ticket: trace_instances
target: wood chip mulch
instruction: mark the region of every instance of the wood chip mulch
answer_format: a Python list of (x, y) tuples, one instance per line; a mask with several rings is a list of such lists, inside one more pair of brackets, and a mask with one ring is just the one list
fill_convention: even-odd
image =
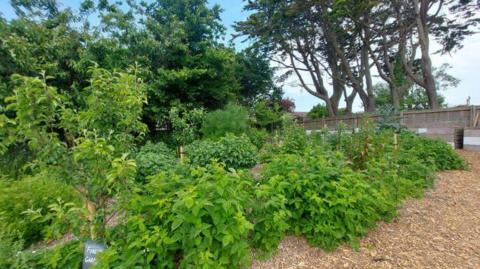
[(379, 223), (378, 227), (362, 239), (360, 251), (356, 251), (348, 246), (343, 246), (331, 253), (327, 253), (317, 248), (311, 246), (302, 238), (290, 236), (286, 237), (273, 258), (265, 261), (254, 261), (252, 269), (275, 268), (287, 269), (294, 268), (480, 268), (480, 152), (458, 151), (470, 164), (471, 171), (459, 171), (443, 172), (438, 174), (438, 179), (433, 189), (426, 193), (425, 198), (419, 200), (411, 199), (406, 201), (399, 212), (399, 216), (391, 223)]

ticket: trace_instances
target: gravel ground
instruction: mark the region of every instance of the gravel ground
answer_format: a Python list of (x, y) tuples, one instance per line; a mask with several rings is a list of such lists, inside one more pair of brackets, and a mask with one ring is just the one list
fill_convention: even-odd
[(362, 240), (360, 251), (355, 251), (347, 246), (343, 246), (331, 253), (327, 253), (317, 248), (309, 246), (304, 239), (296, 237), (286, 237), (281, 244), (275, 257), (266, 261), (255, 261), (251, 269), (272, 268), (428, 268), (480, 268), (480, 152), (458, 151), (471, 165), (471, 171), (455, 171), (439, 173), (435, 187), (427, 193), (424, 199), (418, 200), (411, 199), (406, 201), (397, 218), (393, 223), (381, 223)]

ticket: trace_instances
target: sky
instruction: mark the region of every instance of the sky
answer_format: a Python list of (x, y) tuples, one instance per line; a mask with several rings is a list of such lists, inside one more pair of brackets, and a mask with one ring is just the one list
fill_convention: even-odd
[[(451, 89), (441, 93), (446, 97), (446, 101), (449, 106), (464, 105), (467, 101), (467, 97), (471, 98), (471, 104), (480, 105), (480, 34), (467, 38), (462, 49), (451, 55), (440, 55), (436, 54), (432, 55), (433, 66), (439, 67), (445, 63), (449, 63), (453, 68), (448, 72), (461, 81), (457, 88)], [(245, 20), (248, 16), (248, 12), (243, 11), (244, 0), (210, 0), (209, 5), (219, 4), (224, 11), (221, 15), (222, 20), (227, 29), (226, 43), (231, 39), (231, 35), (235, 33), (233, 26), (235, 22)], [(287, 85), (284, 86), (285, 96), (294, 100), (296, 105), (296, 110), (305, 112), (310, 110), (315, 105), (321, 103), (321, 100), (308, 94), (298, 86), (295, 77), (292, 77)], [(0, 0), (0, 12), (7, 18), (12, 18), (14, 13), (9, 4), (9, 0)], [(78, 8), (79, 4), (82, 0), (60, 0), (64, 7)], [(238, 51), (245, 48), (249, 43), (243, 43), (241, 38), (235, 40), (235, 45)], [(361, 111), (361, 105), (358, 99), (354, 106), (355, 111)], [(435, 51), (440, 47), (432, 41), (431, 51)]]

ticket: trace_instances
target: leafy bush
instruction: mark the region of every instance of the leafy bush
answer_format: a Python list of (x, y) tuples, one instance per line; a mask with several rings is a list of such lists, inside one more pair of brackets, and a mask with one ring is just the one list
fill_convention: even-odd
[(16, 257), (18, 253), (23, 249), (23, 241), (18, 239), (21, 237), (21, 233), (17, 230), (10, 226), (10, 227), (0, 218), (0, 268), (21, 268), (20, 261)]
[(120, 266), (128, 268), (139, 267), (174, 268), (178, 265), (182, 268), (245, 268), (250, 262), (250, 254), (249, 245), (247, 239), (254, 225), (247, 220), (246, 213), (250, 204), (250, 181), (243, 176), (233, 172), (228, 172), (221, 165), (214, 163), (204, 168), (192, 168), (184, 167), (174, 172), (162, 173), (153, 177), (148, 185), (148, 197), (143, 196), (131, 201), (128, 212), (129, 216), (127, 223), (118, 228), (113, 237), (115, 241), (100, 259), (99, 268), (113, 268)]
[(245, 135), (239, 136), (229, 135), (221, 138), (217, 141), (207, 140), (196, 141), (185, 148), (185, 153), (188, 158), (190, 163), (196, 165), (205, 166), (213, 160), (217, 160), (225, 164), (229, 168), (250, 168), (255, 166), (257, 160), (256, 155), (257, 149)]
[(325, 105), (319, 104), (317, 105), (315, 105), (307, 114), (309, 118), (314, 119), (318, 119), (324, 117), (328, 117), (329, 115), (328, 111)]
[(205, 138), (214, 139), (222, 137), (229, 133), (237, 135), (240, 135), (246, 132), (248, 128), (248, 124), (249, 116), (247, 109), (241, 106), (230, 104), (222, 110), (218, 110), (211, 112), (207, 114), (203, 123), (201, 130), (202, 133)]
[(268, 132), (262, 129), (250, 128), (246, 133), (246, 134), (253, 145), (254, 145), (259, 149), (263, 148), (263, 147), (267, 141), (267, 139), (269, 136)]
[(254, 229), (251, 244), (257, 249), (257, 258), (268, 258), (273, 254), (284, 237), (285, 232), (289, 229), (289, 219), (291, 215), (290, 211), (286, 209), (287, 199), (282, 193), (277, 193), (275, 188), (270, 184), (262, 183), (255, 187), (254, 200), (250, 217), (254, 225)]
[(254, 112), (256, 125), (262, 128), (266, 128), (270, 130), (274, 129), (281, 125), (282, 121), (282, 115), (283, 113), (281, 105), (275, 102), (264, 100), (260, 101), (256, 104)]
[(176, 165), (177, 159), (174, 152), (165, 144), (160, 142), (155, 144), (149, 142), (141, 148), (135, 158), (137, 166), (137, 179), (141, 182), (145, 182), (147, 177), (158, 173), (162, 171), (171, 169)]
[(0, 183), (0, 213), (0, 221), (20, 232), (20, 236), (25, 242), (26, 247), (36, 241), (43, 239), (43, 235), (44, 229), (51, 223), (47, 222), (40, 223), (34, 222), (27, 217), (23, 212), (32, 209), (39, 210), (44, 212), (48, 211), (48, 206), (56, 202), (59, 198), (65, 201), (79, 203), (79, 197), (71, 187), (62, 183), (58, 182), (47, 174), (39, 174), (33, 177), (29, 177), (18, 181)]
[(326, 249), (333, 249), (344, 240), (348, 241), (354, 246), (358, 246), (358, 237), (366, 233), (382, 216), (376, 209), (387, 203), (381, 195), (377, 200), (372, 199), (372, 189), (362, 173), (353, 171), (343, 159), (342, 155), (338, 153), (327, 154), (317, 150), (308, 150), (302, 155), (283, 154), (276, 157), (266, 166), (262, 177), (266, 184), (271, 185), (275, 193), (283, 195), (287, 200), (286, 207), (291, 215), (290, 222), (290, 231), (296, 234), (303, 234), (313, 244), (318, 245)]
[(301, 153), (305, 150), (308, 141), (307, 136), (304, 129), (294, 125), (284, 129), (283, 133), (282, 152), (285, 153)]
[(451, 146), (442, 141), (427, 138), (408, 132), (402, 132), (399, 138), (399, 142), (402, 149), (410, 152), (410, 154), (415, 155), (419, 159), (427, 163), (429, 162), (434, 164), (433, 170), (449, 170), (462, 169), (466, 167), (466, 165), (462, 158), (453, 150)]
[(7, 267), (1, 267), (4, 268), (34, 269), (46, 269), (44, 268), (52, 269), (75, 268), (80, 268), (82, 263), (83, 253), (83, 244), (78, 241), (72, 241), (67, 243), (63, 243), (51, 248), (45, 248), (34, 250), (17, 251), (11, 259), (5, 261)]

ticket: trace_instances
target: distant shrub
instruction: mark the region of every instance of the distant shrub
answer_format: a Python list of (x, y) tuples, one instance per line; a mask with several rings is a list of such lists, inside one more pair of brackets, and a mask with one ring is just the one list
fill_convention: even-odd
[(250, 128), (246, 133), (246, 134), (253, 145), (254, 145), (259, 149), (261, 149), (265, 144), (266, 143), (269, 136), (269, 133), (266, 131), (262, 129)]
[(229, 168), (250, 168), (256, 165), (257, 159), (256, 152), (257, 154), (257, 149), (250, 141), (248, 137), (244, 135), (240, 136), (236, 136), (229, 134), (226, 136), (221, 138), (216, 141), (210, 140), (203, 140), (197, 141), (185, 147), (185, 153), (191, 164), (202, 166), (206, 166), (213, 160), (217, 160), (225, 164)]
[(307, 114), (309, 118), (314, 119), (318, 119), (324, 117), (328, 117), (329, 115), (328, 111), (325, 105), (317, 104), (319, 105), (315, 105)]
[(285, 130), (283, 131), (282, 152), (285, 153), (302, 153), (305, 149), (307, 145), (308, 141), (308, 139), (305, 130), (295, 125), (293, 125), (283, 129)]
[(23, 241), (19, 238), (21, 237), (21, 233), (11, 225), (7, 225), (0, 217), (0, 268), (22, 268), (22, 264), (20, 262), (16, 257), (23, 248)]
[(177, 159), (174, 151), (168, 148), (166, 144), (160, 142), (156, 144), (149, 142), (141, 148), (135, 158), (137, 166), (137, 179), (141, 182), (145, 182), (147, 177), (158, 173), (162, 171), (171, 169), (176, 165)]
[(202, 126), (201, 131), (204, 137), (212, 139), (219, 138), (224, 136), (228, 133), (238, 135), (242, 134), (246, 132), (248, 128), (249, 113), (248, 113), (247, 109), (241, 106), (231, 104), (226, 106), (224, 110), (218, 110), (208, 113), (206, 116)]
[(272, 130), (280, 126), (281, 126), (283, 112), (282, 109), (281, 104), (265, 100), (263, 100), (258, 102), (255, 106), (254, 110), (255, 120), (256, 125), (262, 128), (267, 128), (268, 130)]

